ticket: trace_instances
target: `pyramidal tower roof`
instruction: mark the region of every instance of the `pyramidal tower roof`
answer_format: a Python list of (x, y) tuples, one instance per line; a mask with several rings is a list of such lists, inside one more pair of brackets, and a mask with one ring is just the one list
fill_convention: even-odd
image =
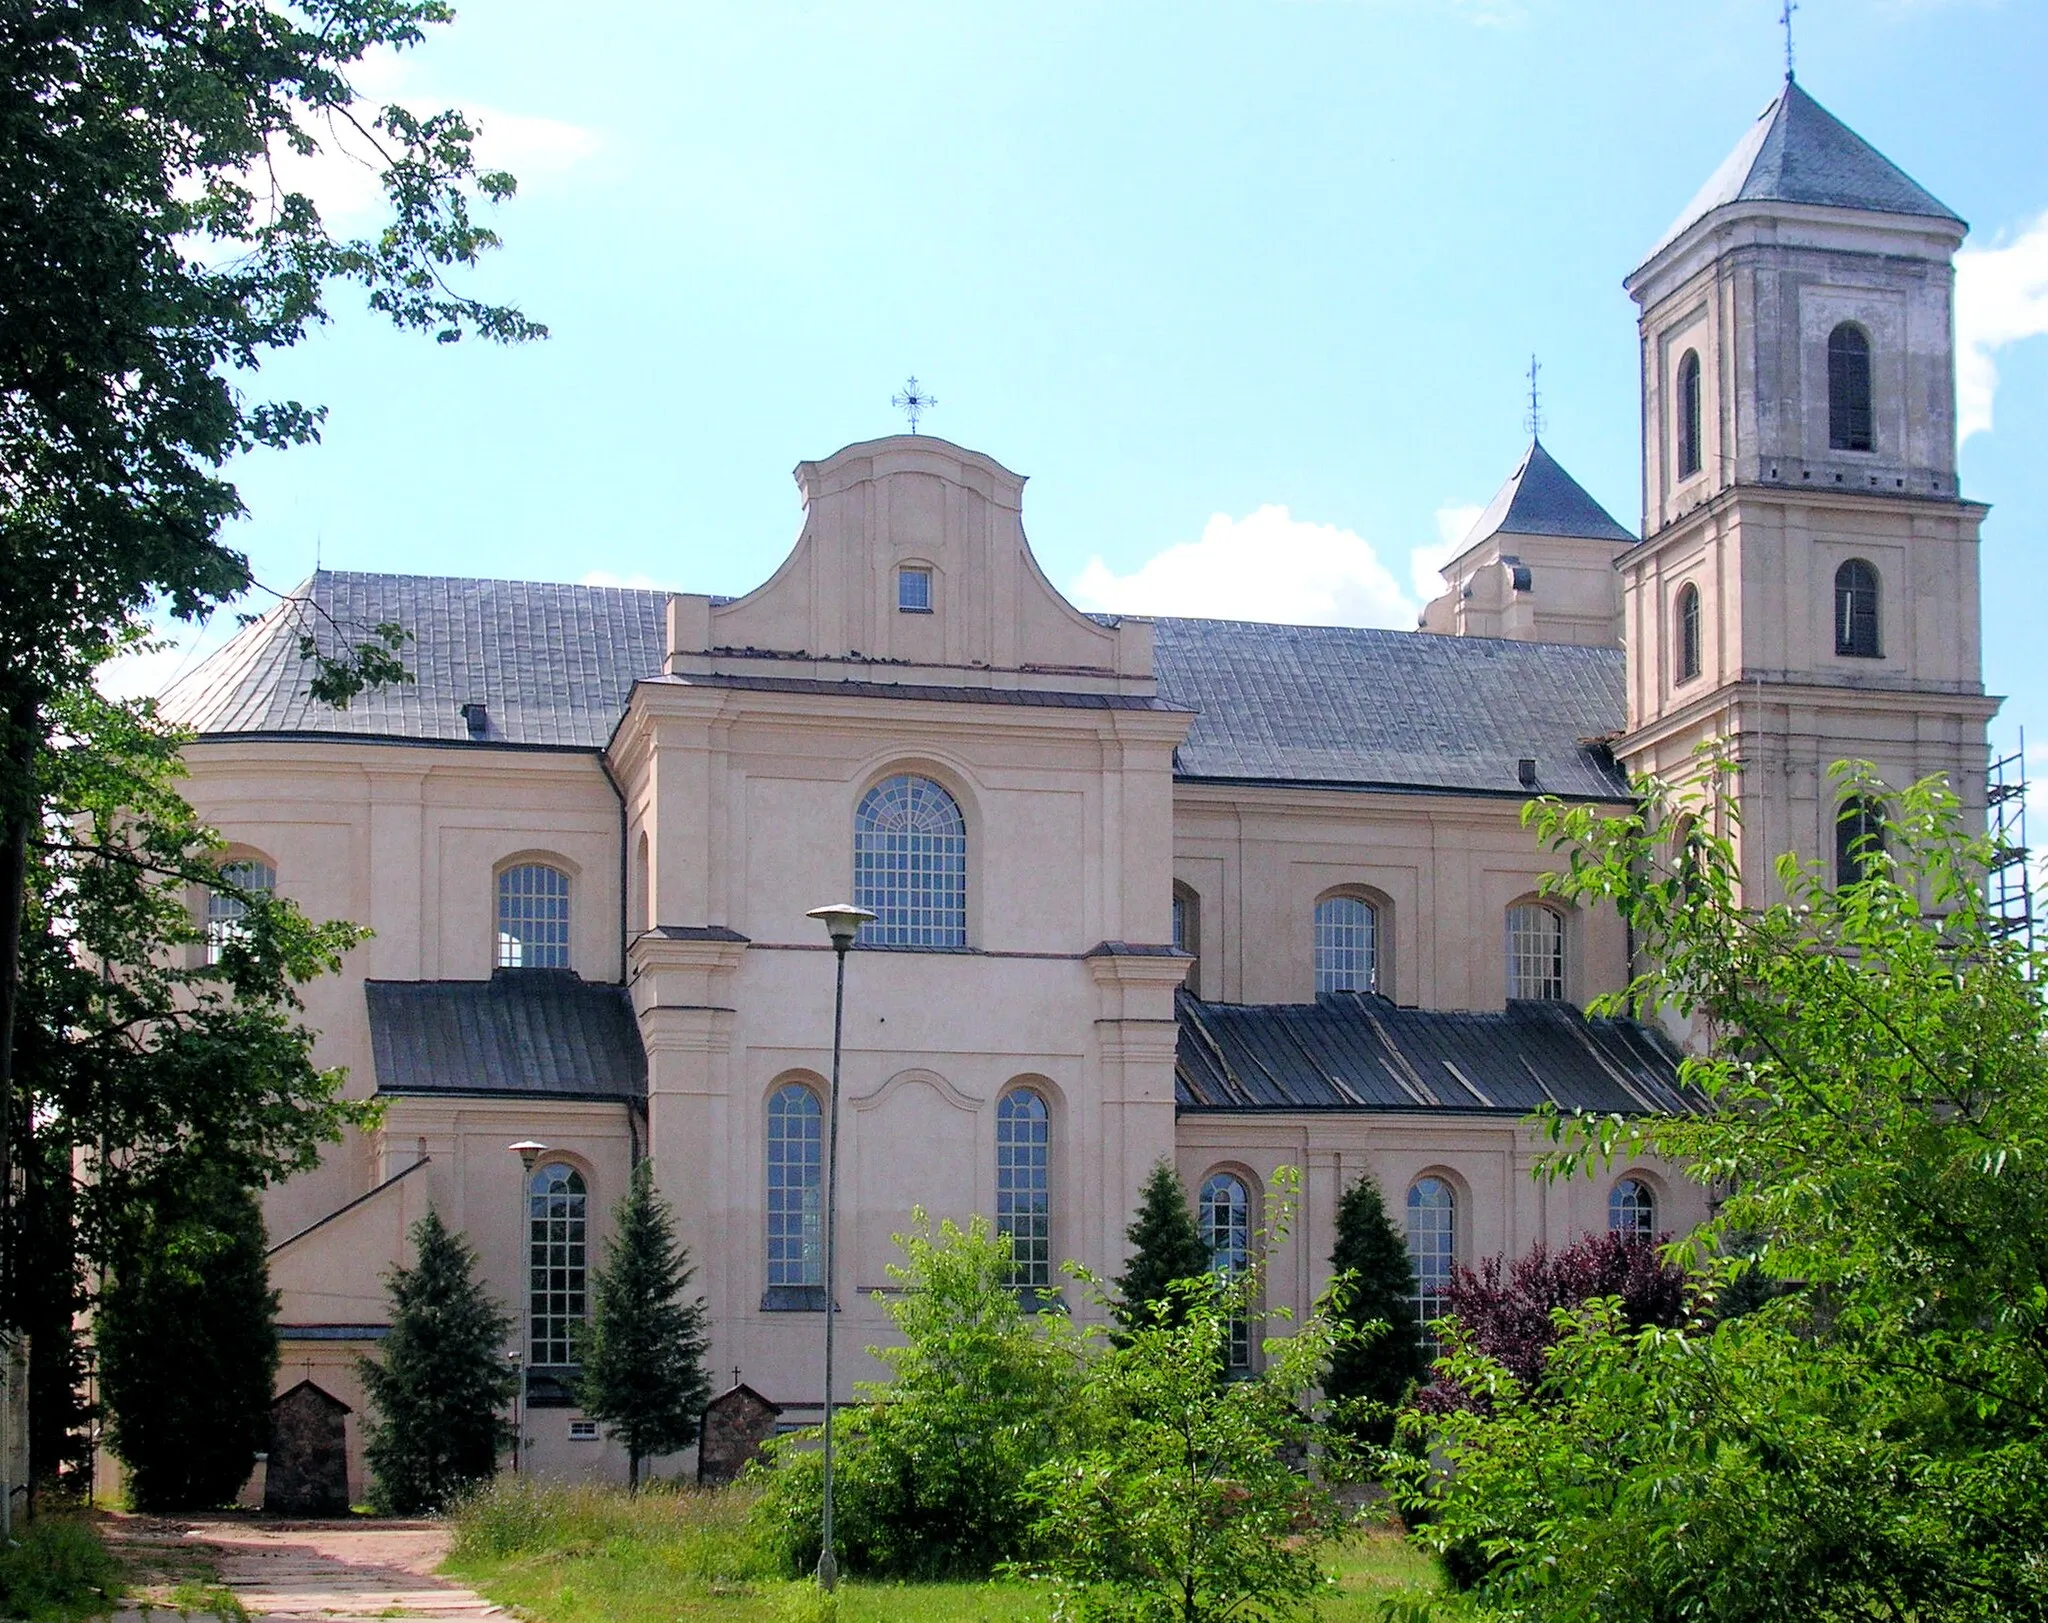
[(1952, 211), (1828, 111), (1788, 76), (1782, 89), (1652, 249), (1646, 261), (1716, 209), (1739, 202), (1785, 202), (1889, 214), (1929, 217), (1964, 223)]
[(1637, 537), (1619, 523), (1565, 470), (1537, 439), (1533, 437), (1527, 453), (1488, 505), (1462, 545), (1468, 548), (1497, 533), (1568, 536), (1632, 543)]

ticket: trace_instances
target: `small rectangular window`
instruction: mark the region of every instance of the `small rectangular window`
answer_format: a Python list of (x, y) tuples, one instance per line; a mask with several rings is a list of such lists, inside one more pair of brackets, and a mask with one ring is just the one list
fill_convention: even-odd
[(928, 568), (906, 566), (898, 570), (898, 606), (901, 613), (932, 613), (932, 571)]
[(599, 1440), (598, 1423), (591, 1420), (574, 1420), (569, 1423), (569, 1440), (573, 1442), (595, 1442)]

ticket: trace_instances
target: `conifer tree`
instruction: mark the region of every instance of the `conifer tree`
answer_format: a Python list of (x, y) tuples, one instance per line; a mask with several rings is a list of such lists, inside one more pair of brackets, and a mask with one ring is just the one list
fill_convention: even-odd
[(252, 1470), (256, 1452), (265, 1446), (278, 1354), (275, 1295), (268, 1286), (263, 1222), (254, 1194), (218, 1168), (179, 1168), (130, 1225), (127, 1262), (115, 1270), (100, 1303), (94, 1331), (100, 1357), (101, 1393), (111, 1415), (110, 1447), (127, 1468), (130, 1499), (139, 1511), (209, 1510), (232, 1501)]
[(1350, 1291), (1337, 1317), (1353, 1330), (1376, 1321), (1387, 1326), (1383, 1331), (1341, 1340), (1334, 1349), (1325, 1388), (1329, 1397), (1378, 1407), (1352, 1417), (1347, 1427), (1362, 1440), (1384, 1446), (1392, 1439), (1392, 1412), (1412, 1383), (1423, 1378), (1428, 1368), (1413, 1298), (1417, 1283), (1405, 1239), (1393, 1225), (1377, 1182), (1364, 1173), (1343, 1193), (1337, 1213), (1335, 1245), (1331, 1259), (1334, 1272), (1352, 1275)]
[(614, 1234), (593, 1284), (592, 1320), (578, 1347), (582, 1370), (576, 1393), (586, 1413), (603, 1423), (628, 1452), (630, 1486), (637, 1491), (645, 1458), (677, 1451), (695, 1441), (711, 1385), (702, 1363), (707, 1344), (703, 1297), (686, 1302), (682, 1294), (694, 1274), (686, 1250), (676, 1243), (672, 1210), (654, 1188), (651, 1162), (642, 1160), (614, 1217)]
[(1115, 1280), (1118, 1295), (1113, 1307), (1120, 1324), (1130, 1329), (1154, 1321), (1154, 1314), (1176, 1323), (1185, 1312), (1185, 1298), (1168, 1289), (1176, 1281), (1205, 1276), (1212, 1262), (1195, 1220), (1187, 1190), (1172, 1164), (1163, 1157), (1152, 1169), (1141, 1192), (1140, 1203), (1125, 1236), (1133, 1248), (1124, 1273)]
[(361, 1359), (359, 1368), (376, 1417), (365, 1443), (373, 1479), (372, 1500), (381, 1511), (405, 1515), (443, 1509), (464, 1487), (493, 1475), (504, 1429), (498, 1413), (516, 1388), (501, 1351), (511, 1323), (475, 1277), (476, 1255), (463, 1236), (449, 1231), (432, 1208), (411, 1230), (416, 1262), (386, 1276), (393, 1317), (380, 1360)]

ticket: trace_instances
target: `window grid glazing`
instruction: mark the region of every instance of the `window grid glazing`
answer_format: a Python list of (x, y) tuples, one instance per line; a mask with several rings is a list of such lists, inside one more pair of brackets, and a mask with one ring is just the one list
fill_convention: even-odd
[(903, 567), (898, 570), (898, 605), (900, 611), (921, 613), (930, 612), (932, 608), (931, 586), (933, 573), (926, 567)]
[(1049, 1175), (1049, 1112), (1046, 1102), (1034, 1089), (1016, 1088), (1005, 1094), (999, 1103), (997, 1119), (997, 1230), (1011, 1241), (1014, 1285), (1049, 1289), (1053, 1283), (1050, 1235)]
[(1436, 1345), (1435, 1337), (1427, 1335), (1427, 1325), (1448, 1312), (1447, 1300), (1456, 1254), (1456, 1193), (1445, 1180), (1426, 1176), (1409, 1187), (1406, 1199), (1407, 1243), (1417, 1283), (1414, 1305), (1433, 1351)]
[(822, 1284), (821, 1194), (823, 1165), (823, 1112), (818, 1096), (808, 1087), (793, 1083), (780, 1088), (769, 1101), (767, 1143), (767, 1283), (771, 1286), (814, 1286)]
[(1838, 888), (1859, 883), (1878, 874), (1882, 868), (1881, 858), (1884, 850), (1884, 808), (1867, 797), (1851, 797), (1839, 810), (1836, 822), (1836, 884)]
[(861, 926), (859, 942), (866, 945), (953, 948), (966, 946), (966, 841), (964, 821), (956, 803), (943, 787), (923, 777), (896, 775), (878, 784), (862, 799), (855, 818), (855, 902), (877, 916)]
[(1677, 376), (1677, 450), (1679, 479), (1689, 478), (1700, 473), (1703, 461), (1701, 384), (1700, 365), (1697, 353), (1689, 350), (1680, 360)]
[(529, 1268), (531, 1363), (534, 1367), (561, 1367), (573, 1363), (572, 1329), (585, 1320), (587, 1309), (587, 1190), (580, 1172), (565, 1164), (555, 1163), (538, 1168), (529, 1182)]
[[(1248, 1189), (1242, 1180), (1229, 1173), (1214, 1173), (1203, 1182), (1198, 1201), (1198, 1225), (1215, 1270), (1233, 1278), (1242, 1273), (1249, 1264), (1250, 1236), (1250, 1205)], [(1226, 1360), (1232, 1370), (1245, 1370), (1251, 1367), (1250, 1324), (1243, 1314), (1234, 1314), (1228, 1329)]]
[(1836, 628), (1836, 652), (1839, 657), (1880, 657), (1879, 612), (1879, 578), (1874, 566), (1862, 559), (1851, 559), (1840, 565), (1835, 576)]
[[(207, 894), (205, 960), (208, 965), (218, 963), (223, 947), (229, 940), (244, 937), (247, 928), (239, 922), (247, 915), (248, 905), (240, 896), (216, 890)], [(220, 871), (223, 880), (245, 891), (269, 896), (275, 892), (276, 872), (269, 864), (255, 860), (243, 860), (224, 865)]]
[(1564, 918), (1550, 908), (1529, 904), (1510, 908), (1506, 914), (1507, 996), (1511, 999), (1559, 1001), (1565, 998)]
[(497, 966), (503, 968), (564, 968), (569, 966), (569, 876), (547, 865), (528, 864), (506, 869), (497, 880)]
[(1608, 1205), (1609, 1227), (1614, 1232), (1648, 1238), (1655, 1232), (1655, 1199), (1653, 1191), (1639, 1179), (1625, 1178), (1618, 1181), (1611, 1190)]
[(1377, 910), (1363, 899), (1352, 896), (1332, 896), (1317, 903), (1314, 916), (1315, 989), (1318, 993), (1350, 990), (1371, 992), (1377, 990), (1376, 942)]
[(1697, 677), (1701, 670), (1701, 628), (1700, 595), (1696, 586), (1690, 583), (1681, 588), (1678, 597), (1678, 667), (1676, 680), (1682, 683)]

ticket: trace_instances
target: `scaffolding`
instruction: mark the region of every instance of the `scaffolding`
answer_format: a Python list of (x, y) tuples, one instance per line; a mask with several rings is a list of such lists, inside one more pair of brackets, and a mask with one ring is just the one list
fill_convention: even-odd
[(1992, 926), (2001, 938), (2016, 938), (2029, 949), (2034, 942), (2032, 852), (2028, 842), (2025, 731), (2021, 732), (2017, 750), (1990, 763), (1987, 785), (1987, 828), (1995, 853), (1987, 882)]

